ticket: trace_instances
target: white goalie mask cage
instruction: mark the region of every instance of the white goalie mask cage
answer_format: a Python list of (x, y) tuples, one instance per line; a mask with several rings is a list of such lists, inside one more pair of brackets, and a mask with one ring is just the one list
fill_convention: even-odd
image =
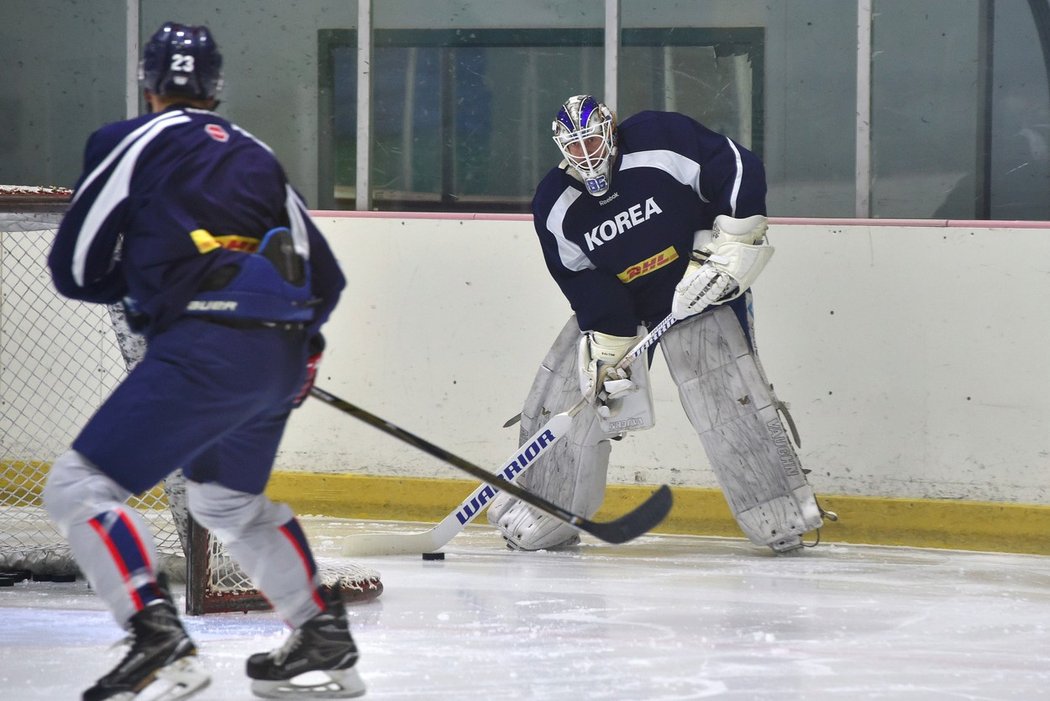
[(594, 196), (601, 196), (609, 190), (611, 183), (611, 170), (617, 153), (615, 116), (607, 106), (588, 95), (578, 95), (570, 98), (562, 105), (552, 125), (553, 139), (567, 162), (580, 175), (588, 193)]

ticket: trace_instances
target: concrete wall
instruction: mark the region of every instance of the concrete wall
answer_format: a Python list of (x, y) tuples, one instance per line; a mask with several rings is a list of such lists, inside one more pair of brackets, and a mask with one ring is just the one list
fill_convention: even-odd
[[(789, 403), (803, 440), (801, 455), (816, 491), (825, 494), (1011, 502), (1050, 505), (1050, 374), (1045, 351), (1050, 320), (1049, 226), (932, 221), (774, 220), (769, 237), (778, 251), (754, 288), (757, 338), (764, 366), (780, 397)], [(317, 384), (469, 460), (495, 470), (516, 448), (517, 430), (501, 425), (518, 410), (540, 360), (571, 311), (546, 273), (529, 220), (514, 216), (460, 220), (396, 215), (319, 213), (318, 217), (350, 279), (346, 296), (326, 329), (329, 345)], [(460, 472), (324, 404), (309, 402), (294, 415), (279, 458), (278, 470), (463, 479)], [(658, 426), (632, 435), (614, 447), (610, 482), (715, 487), (715, 482), (658, 355), (653, 369)]]

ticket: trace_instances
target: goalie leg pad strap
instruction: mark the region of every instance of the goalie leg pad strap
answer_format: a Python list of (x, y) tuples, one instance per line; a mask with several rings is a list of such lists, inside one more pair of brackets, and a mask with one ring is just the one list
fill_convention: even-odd
[[(571, 431), (517, 479), (522, 487), (562, 507), (589, 518), (597, 511), (604, 497), (610, 451), (609, 436), (601, 427), (593, 407), (587, 406), (575, 417)], [(519, 443), (533, 435), (554, 415), (568, 409), (579, 401), (581, 396), (576, 368), (577, 346), (580, 333), (575, 317), (571, 317), (546, 355), (537, 373), (522, 410)], [(488, 510), (488, 521), (498, 526), (510, 547), (526, 550), (550, 549), (575, 543), (579, 537), (576, 529), (504, 494), (499, 494)]]
[(703, 445), (712, 468), (738, 524), (752, 542), (783, 552), (801, 546), (801, 535), (822, 526), (821, 514), (780, 416), (776, 399), (732, 309), (721, 307), (698, 316), (694, 321), (671, 328), (660, 343), (684, 408)]

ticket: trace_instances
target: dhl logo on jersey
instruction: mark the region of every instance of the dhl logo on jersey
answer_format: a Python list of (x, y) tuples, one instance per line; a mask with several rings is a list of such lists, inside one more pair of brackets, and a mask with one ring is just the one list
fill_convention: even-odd
[(205, 229), (198, 229), (189, 233), (199, 252), (203, 254), (219, 248), (250, 253), (255, 252), (258, 248), (261, 239), (236, 235), (214, 236)]
[(679, 257), (673, 245), (651, 257), (631, 266), (617, 275), (620, 280), (625, 283), (629, 283), (638, 277), (646, 275), (667, 265), (678, 259)]

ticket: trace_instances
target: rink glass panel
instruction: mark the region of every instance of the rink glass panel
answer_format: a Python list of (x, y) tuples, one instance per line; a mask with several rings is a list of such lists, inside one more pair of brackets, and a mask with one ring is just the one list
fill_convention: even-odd
[[(552, 117), (564, 98), (582, 92), (603, 95), (604, 62), (601, 33), (595, 30), (493, 30), (470, 32), (376, 30), (373, 61), (371, 182), (373, 204), (380, 209), (399, 211), (527, 211), (535, 185), (561, 157), (549, 136)], [(665, 109), (705, 115), (709, 125), (761, 153), (763, 132), (763, 33), (757, 29), (624, 31), (621, 82), (621, 114), (628, 115), (643, 109)], [(330, 154), (321, 164), (322, 190), (331, 194), (334, 209), (355, 207), (357, 65), (355, 35), (347, 31), (321, 32), (321, 153)]]

